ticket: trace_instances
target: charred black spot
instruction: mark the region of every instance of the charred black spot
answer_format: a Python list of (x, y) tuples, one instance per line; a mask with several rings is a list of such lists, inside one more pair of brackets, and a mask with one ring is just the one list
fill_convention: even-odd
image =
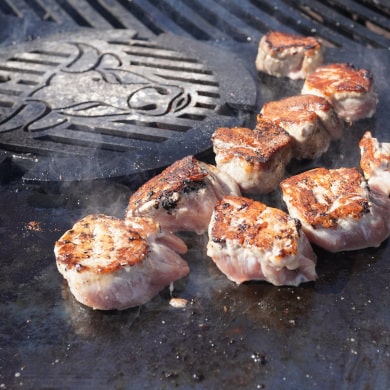
[(224, 244), (226, 243), (226, 239), (225, 238), (217, 237), (212, 237), (212, 241), (215, 243), (220, 244)]
[(147, 195), (148, 199), (152, 198), (153, 194), (154, 196), (154, 191), (152, 190), (150, 191), (149, 191)]
[(196, 192), (205, 187), (206, 185), (204, 181), (192, 181), (187, 179), (183, 181), (183, 193), (187, 194), (188, 193), (192, 192)]
[(242, 225), (241, 223), (238, 227), (238, 231), (241, 232), (245, 232), (248, 227), (248, 224), (244, 223)]
[(248, 207), (249, 206), (248, 203), (244, 202), (236, 209), (239, 211), (240, 211)]
[(177, 207), (178, 202), (180, 198), (180, 197), (175, 196), (176, 192), (172, 191), (164, 191), (160, 197), (160, 203), (162, 207), (166, 210), (171, 210)]
[(302, 224), (300, 220), (296, 218), (294, 218), (295, 226), (299, 234), (300, 234), (302, 228)]
[(361, 204), (363, 208), (363, 212), (364, 214), (369, 213), (370, 213), (370, 206), (368, 201), (362, 201)]

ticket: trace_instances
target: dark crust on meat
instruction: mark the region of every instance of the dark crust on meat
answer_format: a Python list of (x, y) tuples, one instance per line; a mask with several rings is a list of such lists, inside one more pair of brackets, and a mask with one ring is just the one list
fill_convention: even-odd
[(272, 51), (279, 52), (287, 49), (296, 47), (302, 48), (306, 51), (316, 50), (320, 49), (320, 42), (316, 38), (312, 37), (307, 37), (276, 31), (272, 31), (267, 33), (265, 38), (267, 45)]
[[(98, 214), (86, 216), (79, 221), (56, 242), (57, 256), (57, 262), (64, 264), (67, 269), (75, 269), (77, 272), (90, 271), (101, 273), (107, 273), (115, 271), (127, 266), (132, 266), (143, 261), (148, 252), (148, 246), (145, 240), (136, 232), (127, 226), (124, 221), (113, 217)], [(103, 251), (105, 257), (102, 261), (94, 267), (84, 264), (83, 260), (89, 258), (99, 256), (93, 251), (98, 245)], [(124, 241), (127, 245), (118, 248), (110, 231), (111, 226), (120, 231)], [(94, 226), (99, 223), (107, 233), (103, 236), (100, 236), (101, 240), (96, 242), (97, 239), (94, 233)]]
[(263, 166), (269, 164), (278, 152), (291, 147), (292, 138), (287, 132), (275, 123), (270, 121), (260, 120), (254, 130), (246, 128), (218, 128), (211, 138), (215, 146), (219, 140), (223, 145), (223, 160), (230, 160), (236, 158), (244, 159), (249, 163), (255, 166)]
[(177, 194), (194, 192), (206, 186), (205, 181), (210, 174), (194, 156), (188, 156), (175, 162), (158, 175), (155, 176), (143, 185), (131, 196), (129, 204), (129, 209), (136, 209), (141, 204), (154, 200), (156, 209), (161, 206), (168, 211), (176, 207), (180, 197), (176, 196)]
[(262, 120), (270, 120), (281, 126), (281, 127), (293, 125), (298, 125), (302, 123), (319, 121), (319, 116), (316, 111), (321, 111), (326, 112), (333, 109), (329, 102), (323, 97), (307, 94), (305, 95), (297, 95), (280, 99), (281, 100), (267, 102), (263, 105), (261, 113), (257, 118), (258, 122)]
[(296, 95), (288, 97), (275, 101), (271, 101), (264, 104), (262, 110), (262, 116), (271, 118), (276, 117), (284, 117), (287, 115), (289, 116), (302, 111), (309, 112), (313, 112), (320, 111), (327, 112), (333, 109), (328, 101), (324, 98), (319, 96), (307, 94), (301, 95)]
[[(342, 168), (330, 170), (323, 168), (316, 168), (288, 178), (281, 182), (281, 187), (284, 194), (288, 196), (289, 202), (299, 213), (304, 221), (315, 227), (332, 228), (337, 228), (339, 221), (346, 218), (353, 218), (358, 221), (365, 214), (371, 211), (368, 200), (362, 187), (364, 180), (359, 171), (355, 168)], [(318, 199), (314, 190), (320, 188), (322, 191), (322, 199)], [(342, 206), (330, 210), (336, 201), (342, 203)]]
[[(300, 224), (298, 220), (293, 219), (282, 210), (271, 208), (260, 202), (245, 197), (227, 196), (216, 204), (210, 237), (216, 243), (224, 244), (227, 241), (235, 241), (237, 245), (249, 247), (254, 246), (261, 248), (266, 251), (272, 250), (276, 241), (286, 239), (291, 240), (291, 245), (285, 246), (279, 257), (287, 257), (297, 253), (297, 239), (300, 233)], [(285, 227), (280, 230), (276, 230), (274, 224), (276, 220)], [(272, 217), (263, 214), (265, 210), (272, 211)], [(239, 225), (236, 221), (240, 221)]]
[(325, 96), (330, 96), (335, 93), (348, 92), (353, 92), (363, 94), (367, 93), (371, 90), (373, 79), (371, 73), (366, 69), (358, 69), (348, 63), (339, 63), (337, 64), (331, 64), (318, 67), (314, 72), (307, 77), (305, 83), (311, 88), (320, 90)]

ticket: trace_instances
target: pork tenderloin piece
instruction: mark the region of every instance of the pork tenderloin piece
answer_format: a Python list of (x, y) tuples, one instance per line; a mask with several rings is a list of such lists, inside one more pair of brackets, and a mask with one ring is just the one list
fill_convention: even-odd
[(71, 292), (79, 302), (94, 309), (107, 310), (121, 310), (140, 305), (149, 301), (163, 289), (171, 283), (189, 274), (189, 268), (186, 262), (178, 253), (184, 254), (187, 249), (186, 244), (179, 238), (171, 233), (162, 231), (159, 225), (149, 218), (138, 218), (123, 220), (100, 214), (95, 214), (87, 216), (80, 220), (57, 241), (54, 249), (57, 267), (59, 271), (67, 281)]
[(324, 65), (319, 67), (311, 74), (306, 79), (302, 88), (302, 94), (312, 94), (325, 97), (334, 108), (340, 118), (348, 122), (354, 122), (360, 119), (372, 117), (375, 113), (378, 99), (371, 73), (365, 69), (356, 69), (353, 65), (346, 63), (339, 63), (335, 64)]
[(370, 193), (363, 177), (356, 168), (342, 168), (336, 169), (316, 168), (288, 178), (281, 182), (283, 197), (291, 216), (301, 221), (303, 230), (311, 242), (331, 252), (347, 251), (379, 246), (390, 234), (390, 208), (388, 202), (378, 202)]
[(259, 43), (258, 51), (255, 63), (257, 70), (277, 77), (287, 77), (291, 79), (302, 79), (315, 70), (317, 66), (322, 65), (324, 58), (324, 52), (321, 43), (315, 37), (306, 37), (278, 31), (271, 31), (263, 36)]
[(217, 167), (228, 174), (235, 179), (243, 192), (260, 194), (269, 192), (277, 188), (285, 173), (285, 168), (292, 158), (292, 138), (287, 132), (273, 122), (263, 120), (259, 120), (255, 129), (251, 130), (247, 128), (218, 128), (212, 137), (213, 149), (216, 155), (215, 159)]
[(238, 185), (229, 175), (212, 165), (199, 161), (192, 155), (177, 161), (140, 187), (130, 198), (126, 214), (127, 218), (138, 216), (148, 216), (158, 221), (163, 228), (171, 232), (186, 231), (193, 231), (199, 234), (206, 233), (216, 201), (229, 194), (240, 195), (241, 193)]
[(217, 203), (209, 228), (209, 241), (207, 245), (207, 255), (211, 257), (219, 269), (231, 280), (239, 284), (251, 280), (263, 280), (278, 286), (283, 285), (298, 285), (303, 282), (314, 281), (317, 277), (315, 269), (316, 261), (316, 256), (305, 234), (301, 231), (300, 222), (279, 209), (268, 207), (263, 203), (243, 197), (228, 196)]
[(295, 158), (300, 159), (312, 159), (320, 156), (328, 150), (331, 139), (339, 139), (343, 131), (344, 126), (343, 122), (339, 119), (333, 108), (325, 98), (312, 95), (296, 95), (275, 101), (271, 101), (264, 104), (257, 120), (269, 120), (274, 122), (288, 132), (293, 139), (293, 153)]
[(373, 191), (388, 197), (390, 196), (390, 143), (379, 142), (378, 139), (373, 137), (370, 131), (366, 131), (359, 143), (361, 154), (360, 166), (368, 183), (369, 188)]

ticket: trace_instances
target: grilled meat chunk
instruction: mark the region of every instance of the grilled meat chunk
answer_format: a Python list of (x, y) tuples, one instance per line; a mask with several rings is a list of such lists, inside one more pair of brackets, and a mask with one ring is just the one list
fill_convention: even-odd
[(278, 31), (271, 31), (262, 37), (259, 43), (258, 51), (256, 59), (256, 66), (257, 70), (261, 71), (273, 76), (280, 77), (288, 77), (292, 79), (302, 79), (315, 70), (317, 66), (322, 65), (324, 58), (323, 49), (319, 41), (313, 37), (306, 37)]
[(130, 198), (126, 214), (128, 219), (134, 216), (148, 216), (158, 221), (163, 228), (171, 232), (184, 231), (193, 231), (199, 234), (206, 232), (209, 224), (212, 212), (217, 201), (227, 194), (240, 195), (239, 185), (231, 177), (214, 166), (199, 161), (192, 156), (187, 156), (171, 165), (158, 175), (154, 177), (139, 188)]
[(217, 203), (209, 228), (209, 241), (207, 247), (207, 253), (213, 260), (219, 269), (231, 280), (238, 284), (251, 280), (263, 280), (276, 285), (298, 285), (303, 282), (313, 281), (317, 278), (315, 270), (316, 256), (307, 238), (301, 230), (299, 221), (290, 217), (284, 211), (274, 208), (268, 207), (263, 203), (243, 197), (228, 196)]
[(72, 293), (78, 301), (89, 307), (102, 310), (125, 309), (146, 303), (172, 282), (185, 276), (190, 272), (187, 264), (178, 253), (186, 253), (187, 247), (182, 240), (171, 233), (161, 231), (160, 226), (149, 218), (134, 218), (126, 221), (100, 214), (86, 216), (80, 220), (56, 242), (54, 250), (58, 269), (66, 280)]
[(294, 157), (301, 159), (306, 158), (310, 159), (318, 157), (328, 150), (331, 139), (339, 139), (343, 130), (343, 122), (339, 119), (331, 106), (324, 98), (312, 95), (297, 95), (265, 103), (258, 118), (273, 121), (289, 133), (293, 139), (293, 143)]
[(369, 188), (379, 194), (383, 194), (386, 198), (390, 196), (390, 143), (382, 143), (372, 136), (371, 131), (366, 131), (359, 143), (359, 145), (361, 152), (361, 158), (360, 165), (365, 177), (368, 181)]
[(324, 65), (319, 67), (311, 74), (305, 80), (302, 90), (302, 94), (313, 94), (326, 98), (336, 111), (340, 118), (348, 122), (353, 122), (363, 118), (370, 118), (375, 114), (378, 99), (372, 76), (368, 70), (364, 69), (357, 69), (352, 65), (345, 63), (338, 63), (336, 64)]
[(370, 247), (378, 247), (390, 234), (390, 207), (384, 203), (380, 204), (371, 196), (364, 178), (356, 168), (342, 168), (336, 169), (316, 168), (288, 178), (281, 182), (283, 198), (287, 205), (289, 213), (292, 217), (297, 218), (301, 221), (303, 230), (311, 242), (331, 252), (354, 250)]
[(277, 188), (285, 173), (285, 168), (292, 157), (291, 136), (284, 130), (273, 122), (263, 120), (259, 120), (255, 129), (251, 130), (247, 128), (218, 128), (212, 137), (213, 147), (216, 156), (215, 159), (218, 168), (233, 177), (240, 187), (242, 191), (249, 193), (267, 193)]

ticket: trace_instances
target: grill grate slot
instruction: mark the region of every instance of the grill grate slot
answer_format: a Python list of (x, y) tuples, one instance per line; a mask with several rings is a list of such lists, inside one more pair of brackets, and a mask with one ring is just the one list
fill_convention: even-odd
[(12, 0), (4, 0), (0, 1), (0, 12), (1, 12), (6, 15), (17, 17), (22, 17), (22, 15), (19, 11), (17, 7), (14, 5)]
[(92, 8), (100, 15), (106, 20), (110, 23), (111, 26), (117, 29), (125, 29), (126, 27), (119, 19), (118, 17), (114, 15), (110, 9), (111, 8), (102, 4), (104, 3), (94, 0), (86, 0), (91, 7)]
[(189, 6), (192, 12), (196, 12), (199, 16), (207, 21), (211, 25), (219, 29), (219, 34), (230, 37), (237, 41), (242, 42), (248, 41), (248, 38), (251, 33), (250, 29), (245, 18), (239, 18), (236, 14), (231, 12), (228, 3), (220, 5), (218, 1), (207, 3), (201, 1), (187, 0), (183, 0), (187, 6)]
[[(346, 2), (330, 1), (320, 2), (315, 0), (308, 2), (304, 2), (298, 6), (302, 11), (311, 16), (316, 15), (318, 20), (323, 24), (338, 31), (351, 40), (360, 42), (365, 46), (381, 48), (390, 48), (390, 43), (387, 38), (374, 32), (366, 27), (367, 20), (374, 20), (380, 23), (382, 18), (379, 18), (378, 15), (354, 2), (351, 9), (351, 1)], [(386, 28), (387, 35), (389, 32)]]
[[(93, 150), (127, 153), (174, 139), (215, 113), (220, 103), (219, 85), (212, 71), (196, 60), (181, 52), (165, 48), (150, 40), (134, 39), (134, 33), (129, 33), (133, 39), (109, 39), (105, 42), (98, 40), (102, 47), (101, 51), (93, 49), (95, 44), (92, 40), (85, 46), (66, 41), (56, 45), (51, 41), (37, 49), (14, 54), (0, 65), (0, 75), (3, 81), (0, 91), (0, 107), (3, 123), (0, 133), (6, 134), (15, 129), (28, 130), (20, 132), (18, 136), (27, 136), (26, 140), (7, 143), (10, 148), (32, 150), (35, 141), (43, 143), (43, 153), (61, 148), (61, 154), (66, 155), (80, 154), (84, 148), (86, 156), (93, 156)], [(77, 89), (73, 94), (69, 88), (73, 80), (81, 80), (86, 86), (82, 92)], [(139, 94), (131, 105), (128, 101), (135, 93)], [(104, 57), (116, 61), (101, 64)], [(73, 68), (75, 61), (81, 61), (81, 66)], [(153, 99), (153, 104), (148, 104), (148, 93)], [(113, 87), (115, 91), (112, 96), (107, 93)], [(109, 87), (98, 83), (114, 83)], [(93, 68), (102, 65), (98, 72)], [(75, 50), (69, 52), (71, 45)], [(107, 114), (100, 114), (104, 109)], [(146, 99), (144, 104), (138, 102)], [(87, 47), (88, 51), (79, 48)]]
[(46, 21), (59, 23), (61, 21), (60, 20), (56, 18), (54, 14), (53, 15), (49, 8), (45, 7), (39, 0), (24, 0), (26, 3), (32, 10), (36, 14), (39, 19)]
[(306, 35), (316, 35), (330, 46), (349, 46), (355, 43), (365, 46), (389, 48), (390, 30), (390, 8), (387, 0), (335, 0), (313, 1), (291, 0), (210, 0), (206, 2), (199, 0), (132, 0), (86, 0), (81, 2), (77, 0), (2, 0), (0, 4), (0, 13), (8, 16), (25, 17), (63, 25), (65, 24), (102, 29), (110, 28), (121, 29), (131, 28), (149, 33), (160, 34), (167, 31), (183, 36), (191, 37), (202, 40), (219, 40), (232, 39), (239, 42), (250, 40), (257, 40), (267, 31), (274, 29), (281, 29)]

